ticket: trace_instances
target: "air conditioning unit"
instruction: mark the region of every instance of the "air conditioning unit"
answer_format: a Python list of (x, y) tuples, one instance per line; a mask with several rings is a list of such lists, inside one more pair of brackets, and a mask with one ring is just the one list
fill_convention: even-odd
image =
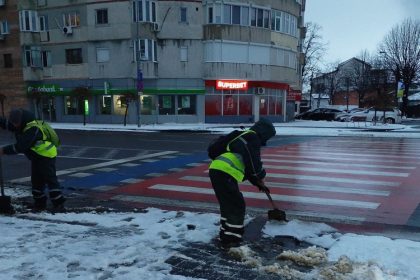
[(62, 28), (64, 34), (69, 35), (73, 34), (73, 31), (71, 26), (64, 26), (63, 29)]
[(257, 87), (256, 90), (256, 95), (261, 95), (265, 94), (265, 88), (261, 87)]
[(153, 23), (152, 28), (153, 31), (156, 32), (160, 31), (160, 25), (157, 23)]

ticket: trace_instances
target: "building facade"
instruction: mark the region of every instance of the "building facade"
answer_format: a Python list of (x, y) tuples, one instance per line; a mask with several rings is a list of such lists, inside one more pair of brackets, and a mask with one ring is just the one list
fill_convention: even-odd
[(0, 104), (1, 116), (5, 116), (12, 108), (29, 106), (26, 94), (25, 86), (22, 69), (22, 54), (20, 44), (19, 20), (17, 6), (17, 0), (0, 0)]
[(262, 115), (280, 123), (293, 118), (294, 100), (289, 93), (299, 91), (301, 87), (300, 71), (301, 45), (304, 34), (304, 0), (207, 1), (125, 0), (114, 1), (72, 0), (20, 0), (18, 6), (20, 41), (22, 53), (23, 73), (27, 97), (35, 103), (34, 109), (47, 120), (65, 122), (79, 122), (85, 114), (86, 122), (103, 123), (121, 123), (125, 118), (128, 123), (201, 122), (225, 122), (234, 123), (255, 121)]

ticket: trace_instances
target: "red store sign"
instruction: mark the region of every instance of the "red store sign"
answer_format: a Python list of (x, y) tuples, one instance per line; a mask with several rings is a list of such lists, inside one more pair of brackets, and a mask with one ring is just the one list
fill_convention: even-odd
[(216, 83), (216, 89), (219, 90), (236, 90), (234, 89), (241, 90), (247, 90), (248, 88), (248, 81), (238, 80), (217, 80)]

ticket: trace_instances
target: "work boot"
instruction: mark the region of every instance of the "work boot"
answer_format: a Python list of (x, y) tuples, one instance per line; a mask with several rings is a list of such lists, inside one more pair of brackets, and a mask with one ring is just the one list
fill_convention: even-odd
[(62, 213), (66, 212), (66, 210), (64, 206), (65, 199), (66, 198), (62, 197), (58, 200), (56, 200), (52, 202), (53, 204), (52, 212), (55, 213)]
[(32, 208), (31, 211), (32, 212), (36, 213), (41, 212), (46, 210), (47, 206), (47, 204), (46, 199), (36, 199)]

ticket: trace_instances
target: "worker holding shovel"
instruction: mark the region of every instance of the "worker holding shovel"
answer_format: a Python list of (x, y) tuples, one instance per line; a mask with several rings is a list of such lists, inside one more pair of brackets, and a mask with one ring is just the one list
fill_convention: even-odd
[(264, 184), (264, 179), (266, 175), (261, 159), (261, 146), (265, 146), (267, 141), (276, 134), (273, 124), (267, 119), (263, 118), (254, 124), (249, 130), (245, 131), (237, 137), (229, 142), (225, 152), (214, 159), (209, 166), (209, 176), (220, 206), (220, 228), (219, 235), (222, 247), (227, 247), (238, 246), (242, 240), (244, 232), (245, 202), (242, 194), (239, 189), (238, 183), (247, 180), (264, 192), (269, 193), (268, 189)]
[(45, 193), (45, 187), (48, 185), (49, 197), (53, 205), (53, 211), (60, 211), (64, 210), (64, 205), (65, 199), (63, 196), (56, 174), (56, 169), (55, 162), (57, 154), (57, 149), (56, 145), (58, 139), (50, 139), (52, 134), (56, 135), (49, 126), (45, 125), (42, 121), (36, 121), (32, 113), (22, 109), (15, 109), (10, 112), (8, 119), (4, 118), (0, 118), (0, 127), (15, 133), (16, 143), (0, 148), (0, 156), (13, 154), (24, 153), (31, 162), (31, 173), (32, 193), (34, 201), (34, 212), (46, 210), (47, 206), (47, 197)]

